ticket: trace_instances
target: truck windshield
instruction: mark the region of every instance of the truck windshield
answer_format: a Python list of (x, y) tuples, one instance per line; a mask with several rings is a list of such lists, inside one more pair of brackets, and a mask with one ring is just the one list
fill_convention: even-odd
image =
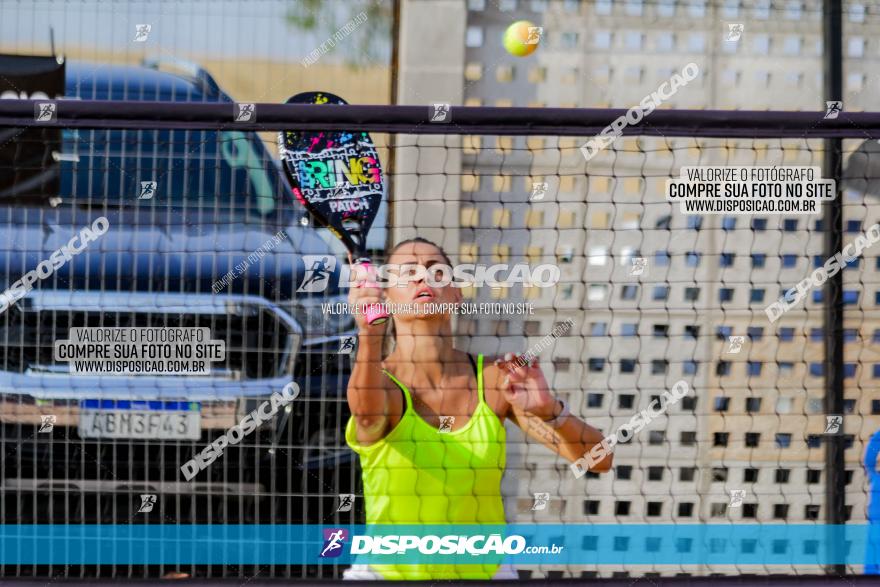
[(99, 130), (65, 129), (62, 136), (62, 154), (59, 158), (60, 174), (59, 194), (63, 202), (143, 205), (147, 203), (157, 206), (180, 208), (198, 208), (238, 215), (265, 217), (279, 212), (279, 208), (299, 206), (286, 193), (286, 184), (257, 134), (238, 131), (140, 130)]

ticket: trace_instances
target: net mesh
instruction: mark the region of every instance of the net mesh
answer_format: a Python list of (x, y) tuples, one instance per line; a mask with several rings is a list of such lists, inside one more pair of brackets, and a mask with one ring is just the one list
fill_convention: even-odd
[[(114, 228), (0, 315), (2, 523), (116, 524), (356, 523), (364, 520), (363, 493), (356, 461), (341, 437), (348, 414), (344, 391), (353, 356), (340, 351), (340, 341), (352, 333), (352, 318), (327, 315), (294, 294), (293, 267), (302, 255), (331, 248), (344, 263), (341, 247), (294, 204), (266, 146), (252, 131), (62, 130), (56, 138), (13, 132), (14, 156), (1, 161), (0, 178), (38, 177), (28, 190), (3, 196), (0, 260), (7, 287), (100, 215)], [(373, 134), (387, 166), (390, 192), (373, 234), (378, 261), (387, 243), (418, 235), (440, 242), (456, 263), (554, 264), (562, 274), (557, 287), (464, 288), (465, 302), (489, 304), (481, 315), (455, 318), (460, 349), (492, 356), (533, 348), (567, 320), (574, 324), (537, 356), (552, 388), (582, 419), (605, 432), (615, 429), (682, 378), (694, 392), (616, 451), (613, 473), (576, 478), (565, 461), (508, 426), (508, 464), (502, 487), (508, 522), (569, 523), (820, 523), (825, 518), (823, 310), (830, 302), (819, 288), (773, 324), (763, 309), (822, 263), (826, 227), (818, 216), (683, 215), (663, 197), (665, 183), (687, 165), (820, 166), (824, 152), (820, 140), (624, 137), (587, 164), (578, 148), (585, 139), (553, 136), (423, 135)], [(227, 348), (210, 377), (177, 379), (171, 385), (175, 399), (199, 401), (203, 421), (196, 440), (95, 438), (94, 420), (83, 420), (90, 397), (145, 399), (163, 382), (138, 376), (89, 378), (68, 375), (68, 364), (53, 357), (54, 343), (81, 327), (204, 327)], [(866, 521), (870, 483), (861, 459), (879, 424), (880, 404), (872, 392), (880, 370), (875, 350), (878, 253), (868, 250), (844, 271), (846, 517), (853, 522)], [(342, 571), (335, 566), (79, 566), (1, 565), (4, 576), (127, 577), (158, 576), (174, 571), (209, 577), (331, 577)], [(180, 466), (291, 378), (304, 392), (281, 417), (231, 446), (190, 484), (182, 481)], [(519, 569), (522, 577), (654, 576), (759, 573), (808, 574), (821, 568), (790, 565), (775, 567), (605, 565), (599, 568), (549, 564)], [(844, 187), (845, 243), (877, 221), (871, 166), (876, 157), (858, 138), (843, 142), (849, 178)], [(490, 304), (528, 303), (534, 312), (512, 314)]]

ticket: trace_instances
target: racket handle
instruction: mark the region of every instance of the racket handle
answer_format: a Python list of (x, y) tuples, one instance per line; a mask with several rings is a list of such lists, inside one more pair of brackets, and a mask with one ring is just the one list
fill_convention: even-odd
[[(385, 323), (389, 317), (388, 312), (379, 304), (373, 304), (363, 309), (369, 325), (377, 325)], [(359, 260), (358, 264), (362, 266), (368, 275), (372, 275), (372, 264), (367, 260)], [(357, 287), (378, 287), (378, 283), (369, 279)]]

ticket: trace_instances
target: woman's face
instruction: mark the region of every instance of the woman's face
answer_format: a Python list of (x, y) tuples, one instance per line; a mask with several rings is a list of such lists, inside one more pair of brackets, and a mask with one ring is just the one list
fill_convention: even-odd
[[(427, 277), (433, 282), (443, 282), (451, 277), (451, 269), (443, 254), (436, 246), (426, 243), (415, 242), (406, 244), (398, 248), (386, 262), (392, 266), (390, 273), (398, 277), (405, 277), (399, 283), (384, 290), (386, 300), (392, 304), (418, 307), (430, 304), (452, 304), (461, 302), (461, 289), (451, 285), (432, 287), (429, 283)], [(418, 274), (414, 267), (419, 265), (425, 268), (425, 276)], [(438, 266), (448, 267), (443, 274)], [(414, 314), (404, 314), (414, 317)]]

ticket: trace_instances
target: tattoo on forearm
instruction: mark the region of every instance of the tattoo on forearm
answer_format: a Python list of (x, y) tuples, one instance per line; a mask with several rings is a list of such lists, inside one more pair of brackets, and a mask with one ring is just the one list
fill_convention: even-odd
[(557, 432), (535, 418), (528, 418), (528, 428), (530, 432), (533, 432), (543, 440), (548, 443), (557, 446), (561, 443), (561, 438)]

